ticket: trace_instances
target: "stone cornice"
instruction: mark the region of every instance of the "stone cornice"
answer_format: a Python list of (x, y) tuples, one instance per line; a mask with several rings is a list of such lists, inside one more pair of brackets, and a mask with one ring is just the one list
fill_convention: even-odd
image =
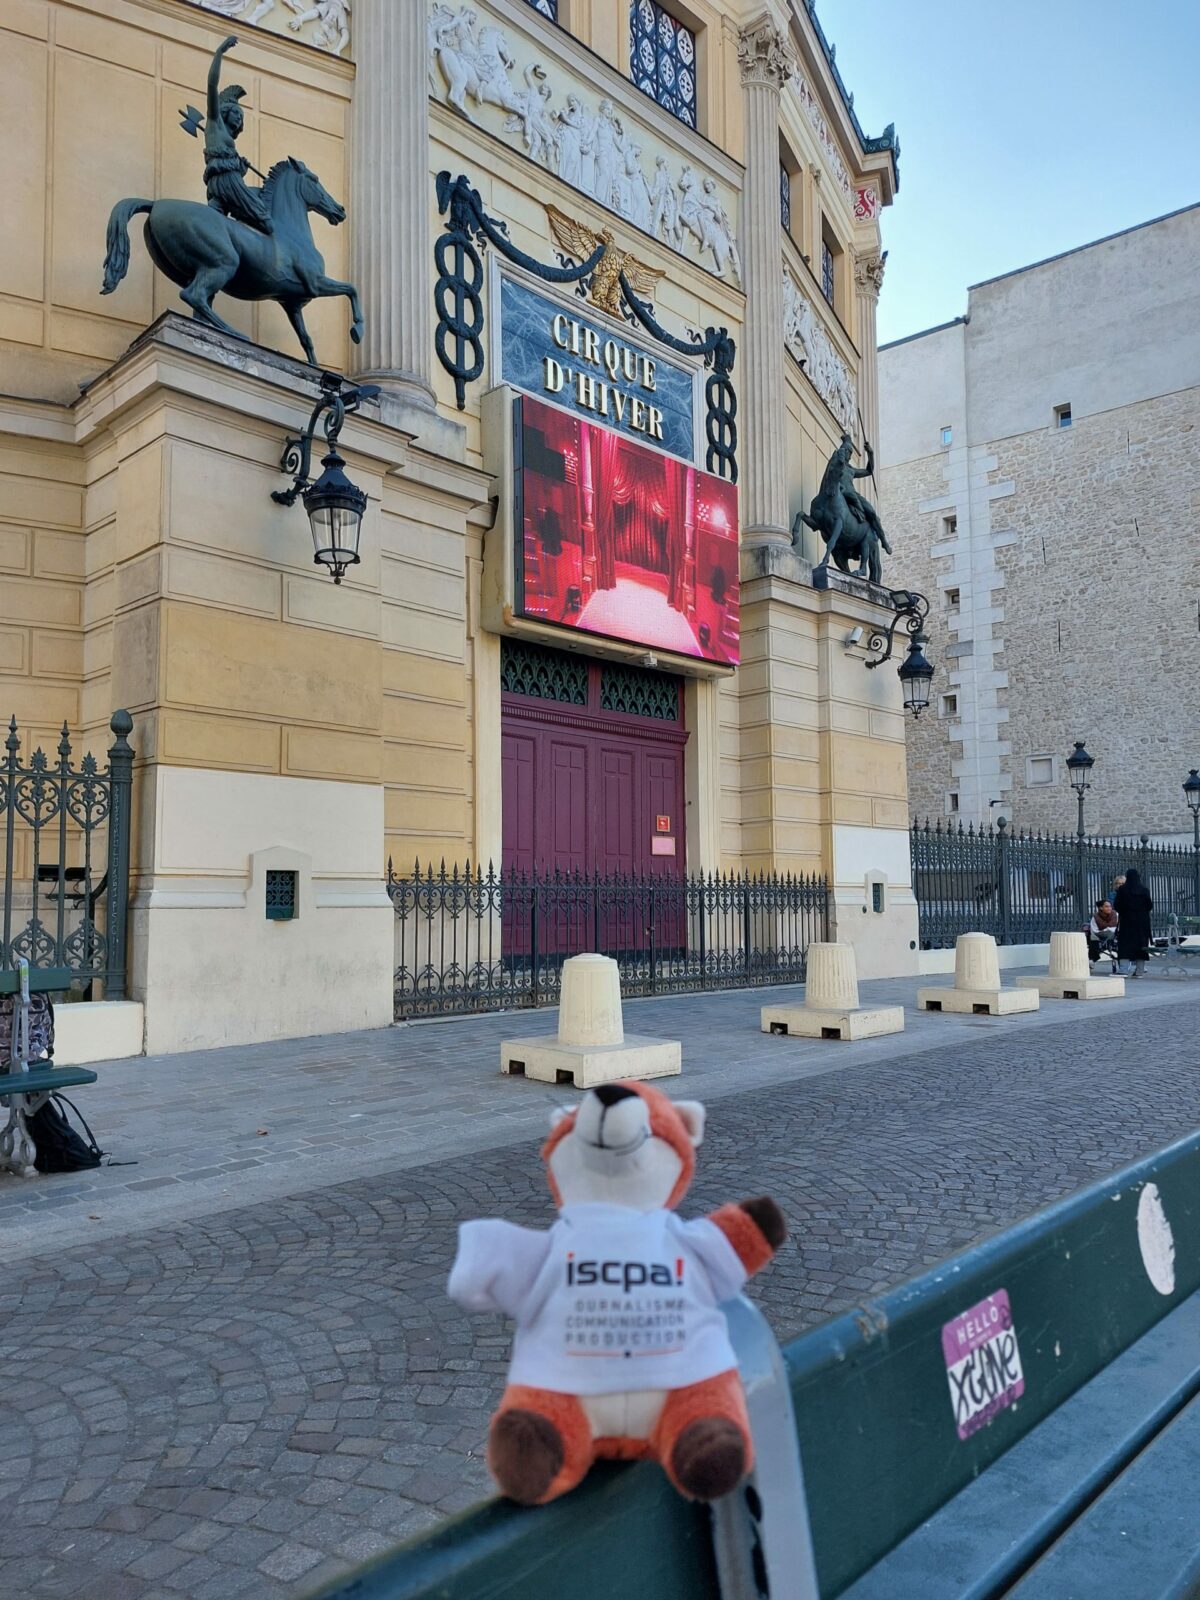
[(739, 68), (743, 84), (749, 86), (765, 86), (780, 91), (796, 71), (796, 59), (785, 35), (769, 17), (763, 17), (739, 34), (737, 47)]
[[(285, 433), (295, 433), (305, 424), (320, 393), (318, 371), (300, 361), (202, 325), (171, 311), (157, 318), (112, 365), (91, 382), (74, 406), (74, 439), (87, 446), (108, 432), (119, 418), (126, 430), (157, 405), (164, 390), (202, 408), (215, 407), (236, 415), (263, 434), (278, 435), (281, 451)], [(370, 402), (348, 418), (340, 439), (344, 450), (374, 462), (384, 473), (404, 470), (410, 455), (412, 435), (380, 423), (373, 414), (377, 403)]]

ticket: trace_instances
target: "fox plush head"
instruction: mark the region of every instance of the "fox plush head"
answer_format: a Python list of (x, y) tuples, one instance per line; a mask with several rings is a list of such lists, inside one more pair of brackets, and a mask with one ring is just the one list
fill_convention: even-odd
[(787, 1234), (776, 1202), (766, 1197), (723, 1205), (707, 1217), (685, 1221), (673, 1211), (690, 1186), (705, 1125), (705, 1107), (693, 1101), (672, 1101), (657, 1089), (628, 1081), (589, 1089), (579, 1106), (556, 1112), (542, 1153), (559, 1218), (547, 1233), (491, 1219), (463, 1223), (448, 1292), (466, 1310), (505, 1312), (517, 1325), (508, 1385), (489, 1430), (488, 1462), (503, 1493), (525, 1504), (543, 1504), (577, 1485), (594, 1459), (657, 1458), (680, 1493), (708, 1501), (731, 1491), (752, 1464), (753, 1450), (737, 1363), (721, 1304), (737, 1294), (748, 1276), (764, 1267)]
[(542, 1152), (556, 1206), (606, 1202), (644, 1212), (675, 1207), (689, 1188), (695, 1169), (695, 1150), (702, 1141), (706, 1115), (703, 1105), (695, 1101), (671, 1101), (660, 1090), (641, 1083), (616, 1083), (589, 1090), (579, 1106), (554, 1112), (551, 1131)]

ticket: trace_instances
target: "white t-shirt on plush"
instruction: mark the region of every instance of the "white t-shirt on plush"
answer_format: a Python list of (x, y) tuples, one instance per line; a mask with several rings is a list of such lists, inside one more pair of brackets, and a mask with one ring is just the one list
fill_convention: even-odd
[(564, 1207), (549, 1232), (528, 1229), (500, 1220), (471, 1221), (460, 1226), (458, 1251), (447, 1286), (451, 1296), (468, 1311), (502, 1311), (518, 1322), (508, 1381), (582, 1396), (631, 1390), (681, 1388), (737, 1367), (720, 1303), (738, 1294), (748, 1275), (724, 1232), (708, 1219), (685, 1221), (668, 1209), (646, 1213), (615, 1205), (579, 1204)]

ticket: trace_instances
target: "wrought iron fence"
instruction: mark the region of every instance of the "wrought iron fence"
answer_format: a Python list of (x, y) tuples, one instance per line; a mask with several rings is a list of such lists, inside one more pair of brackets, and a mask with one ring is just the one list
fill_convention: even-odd
[(913, 888), (919, 911), (921, 948), (950, 948), (959, 934), (971, 931), (990, 933), (1002, 944), (1041, 943), (1054, 931), (1068, 931), (1085, 925), (1096, 902), (1113, 894), (1113, 879), (1131, 867), (1137, 867), (1153, 899), (1153, 933), (1165, 935), (1171, 914), (1200, 914), (1200, 854), (1188, 847), (1151, 843), (1144, 833), (1139, 840), (1012, 832), (1002, 820), (994, 829), (926, 822), (911, 827), (911, 857)]
[(4, 860), (0, 969), (11, 969), (22, 956), (35, 968), (63, 969), (87, 983), (102, 982), (106, 999), (123, 999), (126, 991), (126, 947), (133, 750), (127, 740), (133, 724), (127, 711), (116, 711), (109, 725), (115, 737), (104, 772), (90, 752), (75, 766), (66, 723), (53, 761), (39, 747), (23, 762), (16, 718), (11, 718), (0, 775), (0, 824), (3, 828)]
[(640, 875), (531, 874), (471, 868), (414, 869), (410, 877), (396, 877), (389, 862), (388, 889), (397, 917), (396, 1018), (556, 1005), (564, 960), (589, 950), (617, 959), (624, 997), (803, 982), (809, 943), (828, 937), (828, 888), (823, 877), (798, 875), (700, 874), (677, 879)]

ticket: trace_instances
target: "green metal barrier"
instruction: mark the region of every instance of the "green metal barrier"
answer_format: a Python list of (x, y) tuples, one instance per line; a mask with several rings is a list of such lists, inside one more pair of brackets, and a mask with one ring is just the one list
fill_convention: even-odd
[(349, 1578), (319, 1591), (322, 1598), (342, 1600), (570, 1600), (590, 1596), (611, 1600), (636, 1596), (651, 1600), (716, 1600), (719, 1594), (708, 1512), (681, 1499), (654, 1464), (626, 1468), (598, 1465), (578, 1490), (544, 1508), (524, 1510), (494, 1499), (442, 1524), (431, 1533), (374, 1561)]
[[(821, 1593), (831, 1599), (1200, 1285), (1200, 1134), (1195, 1134), (1011, 1228), (905, 1285), (813, 1331), (785, 1349), (798, 1425)], [(1024, 1394), (965, 1441), (957, 1435), (941, 1334), (945, 1324), (1001, 1289), (1008, 1292), (1024, 1376)], [(1138, 1213), (1142, 1190), (1155, 1183), (1174, 1241), (1174, 1292), (1164, 1295), (1151, 1283), (1139, 1244)]]
[[(822, 1600), (833, 1598), (1177, 1305), (1200, 1288), (1200, 1136), (1199, 1132), (1009, 1229), (934, 1270), (801, 1337), (784, 1351), (800, 1442)], [(720, 1595), (709, 1512), (683, 1503), (654, 1466), (596, 1469), (580, 1490), (542, 1510), (526, 1511), (494, 1500), (379, 1559), (313, 1600), (591, 1600), (628, 1591), (660, 1600), (715, 1600)], [(976, 1431), (961, 1438), (943, 1346), (943, 1329), (1001, 1290), (1007, 1296), (1022, 1369), (1023, 1392)], [(1165, 1218), (1175, 1248), (1171, 1265), (1160, 1218)]]

